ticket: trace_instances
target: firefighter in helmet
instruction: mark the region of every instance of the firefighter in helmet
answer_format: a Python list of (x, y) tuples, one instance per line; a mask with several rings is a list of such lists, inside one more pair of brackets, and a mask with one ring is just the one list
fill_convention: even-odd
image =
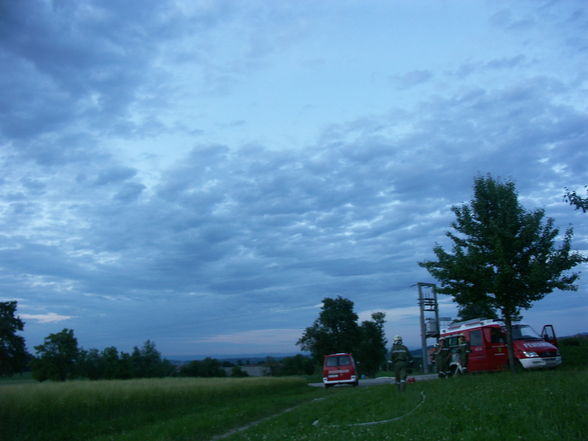
[(440, 339), (438, 343), (438, 347), (435, 354), (438, 377), (443, 378), (449, 376), (450, 372), (450, 363), (451, 353), (450, 348), (446, 345), (446, 341), (444, 339)]
[(459, 360), (461, 368), (462, 373), (467, 372), (468, 362), (470, 350), (470, 346), (464, 335), (460, 335), (458, 341), (458, 348)]
[(406, 379), (409, 366), (412, 361), (412, 357), (407, 347), (403, 345), (402, 338), (403, 337), (396, 335), (393, 340), (393, 345), (391, 351), (391, 359), (395, 375), (395, 382), (399, 391), (404, 391), (406, 388)]

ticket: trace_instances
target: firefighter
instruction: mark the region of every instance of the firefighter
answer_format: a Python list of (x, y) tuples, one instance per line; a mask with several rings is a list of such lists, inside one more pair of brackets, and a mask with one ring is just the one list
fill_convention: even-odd
[(444, 378), (448, 377), (450, 373), (449, 369), (451, 353), (450, 348), (446, 344), (445, 339), (440, 339), (437, 350), (435, 354), (438, 375), (440, 378)]
[(437, 362), (437, 357), (438, 347), (439, 347), (438, 343), (435, 343), (433, 347), (429, 350), (428, 358), (429, 362), (429, 363), (434, 370), (437, 370), (437, 365), (436, 360)]
[(393, 340), (393, 344), (391, 352), (391, 359), (395, 373), (395, 383), (399, 391), (403, 392), (406, 388), (406, 380), (408, 368), (412, 361), (412, 357), (407, 347), (403, 345), (402, 338), (403, 337), (396, 335)]
[(460, 335), (458, 342), (458, 348), (459, 360), (462, 372), (463, 373), (467, 372), (468, 363), (469, 359), (470, 347), (468, 342), (465, 337), (466, 336)]

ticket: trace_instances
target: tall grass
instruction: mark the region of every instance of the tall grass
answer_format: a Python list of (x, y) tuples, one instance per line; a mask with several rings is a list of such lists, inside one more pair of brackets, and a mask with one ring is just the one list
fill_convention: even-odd
[[(483, 374), (409, 384), (407, 392), (401, 395), (392, 384), (365, 388), (340, 387), (328, 389), (308, 387), (302, 378), (182, 379), (79, 382), (60, 384), (29, 384), (0, 386), (0, 437), (3, 441), (22, 440), (146, 441), (185, 440), (207, 440), (255, 421), (263, 421), (226, 438), (231, 441), (256, 440), (384, 440), (488, 440), (493, 439), (543, 441), (554, 440), (571, 441), (588, 440), (588, 369), (574, 368), (538, 372)], [(354, 424), (387, 421), (367, 427)], [(300, 404), (287, 414), (279, 412)]]
[(0, 424), (3, 441), (14, 440), (58, 440), (121, 439), (122, 434), (155, 424), (175, 426), (179, 423), (184, 428), (185, 438), (176, 437), (171, 439), (206, 439), (231, 424), (239, 424), (264, 415), (276, 408), (297, 402), (304, 397), (313, 393), (302, 378), (188, 379), (175, 378), (161, 380), (153, 379), (114, 381), (51, 383), (16, 385), (5, 385), (0, 387)]

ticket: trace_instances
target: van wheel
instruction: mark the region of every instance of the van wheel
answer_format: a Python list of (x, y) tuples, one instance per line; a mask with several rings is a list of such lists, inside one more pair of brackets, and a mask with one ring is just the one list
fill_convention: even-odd
[(359, 383), (357, 379), (353, 384), (353, 387), (357, 387)]
[(324, 386), (327, 390), (329, 388), (332, 387), (332, 384), (326, 384), (325, 382)]

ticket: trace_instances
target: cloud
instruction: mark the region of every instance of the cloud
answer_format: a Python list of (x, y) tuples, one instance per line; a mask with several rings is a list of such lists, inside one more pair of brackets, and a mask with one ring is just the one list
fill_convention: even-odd
[(433, 78), (433, 72), (426, 70), (416, 70), (400, 75), (396, 75), (391, 78), (393, 82), (399, 89), (403, 89), (410, 88), (420, 85), (429, 81)]
[[(45, 2), (29, 0), (0, 5), (0, 63), (11, 68), (0, 72), (0, 168), (0, 289), (43, 309), (109, 324), (104, 336), (147, 336), (188, 341), (196, 336), (235, 335), (255, 327), (269, 330), (310, 326), (322, 297), (351, 297), (360, 312), (380, 307), (390, 313), (390, 326), (415, 321), (415, 293), (411, 285), (430, 277), (416, 262), (432, 257), (432, 246), (443, 239), (452, 221), (451, 206), (469, 201), (474, 177), (483, 174), (514, 179), (527, 208), (546, 207), (558, 224), (575, 223), (577, 247), (588, 249), (583, 227), (587, 221), (562, 201), (564, 189), (585, 186), (588, 138), (581, 57), (586, 16), (575, 4), (561, 10), (542, 2), (544, 16), (529, 10), (529, 3), (511, 7), (492, 18), (498, 27), (488, 28), (486, 9), (471, 6), (478, 41), (462, 29), (451, 29), (456, 45), (427, 31), (422, 35), (442, 57), (389, 58), (389, 44), (372, 29), (395, 41), (388, 21), (369, 21), (369, 27), (349, 27), (349, 40), (325, 34), (324, 20), (310, 2), (287, 6), (250, 3), (123, 2), (106, 6), (103, 2)], [(334, 14), (337, 29), (361, 16), (347, 12)], [(422, 20), (447, 28), (447, 24), (435, 14)], [(78, 331), (90, 339), (96, 334), (83, 322)], [(479, 41), (488, 41), (497, 38), (480, 53)], [(304, 119), (295, 109), (312, 108)], [(515, 24), (529, 15), (528, 28)]]
[(252, 330), (234, 333), (216, 335), (200, 339), (194, 340), (194, 343), (228, 343), (234, 345), (247, 345), (251, 344), (260, 345), (284, 345), (288, 348), (299, 339), (302, 334), (302, 329), (262, 329), (260, 330)]
[(519, 31), (527, 29), (531, 27), (535, 24), (534, 20), (530, 18), (521, 18), (517, 17), (513, 11), (506, 9), (502, 9), (494, 14), (490, 19), (490, 21), (493, 25), (503, 29), (510, 30), (515, 30)]
[(463, 79), (475, 74), (502, 71), (520, 70), (523, 68), (528, 66), (531, 62), (525, 55), (519, 54), (514, 56), (498, 58), (482, 62), (469, 62), (462, 64), (456, 72), (457, 77)]
[(51, 312), (44, 314), (20, 314), (20, 317), (26, 320), (32, 320), (42, 324), (56, 323), (69, 320), (75, 317), (71, 316), (67, 316)]

